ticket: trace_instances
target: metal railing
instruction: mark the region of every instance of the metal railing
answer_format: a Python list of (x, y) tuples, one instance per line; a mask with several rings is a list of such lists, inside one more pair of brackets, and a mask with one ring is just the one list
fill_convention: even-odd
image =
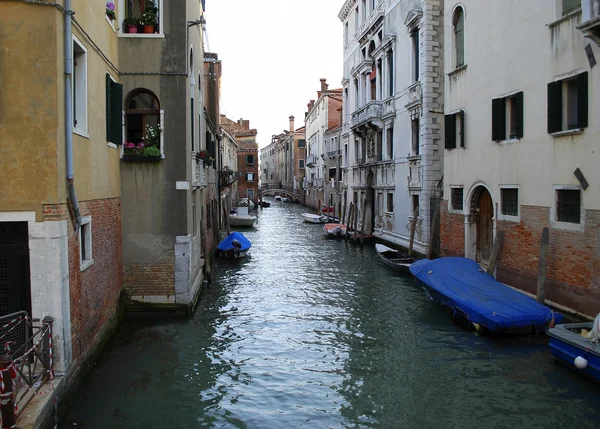
[(45, 382), (54, 378), (52, 351), (52, 330), (54, 319), (48, 315), (41, 322), (37, 319), (31, 319), (25, 311), (22, 311), (0, 317), (0, 345), (4, 347), (4, 352), (0, 357), (0, 405), (3, 422), (3, 427), (11, 427), (10, 421), (16, 422), (16, 418), (26, 407)]

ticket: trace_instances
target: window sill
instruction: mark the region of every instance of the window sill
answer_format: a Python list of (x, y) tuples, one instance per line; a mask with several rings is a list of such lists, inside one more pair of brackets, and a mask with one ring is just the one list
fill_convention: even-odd
[(73, 133), (78, 135), (87, 139), (90, 139), (90, 137), (88, 133), (86, 131), (75, 128), (73, 128)]
[(107, 145), (112, 148), (115, 149), (119, 149), (117, 145), (111, 142), (107, 142)]
[(467, 69), (467, 65), (462, 65), (447, 73), (445, 74), (449, 77), (451, 77), (459, 74)]
[(164, 155), (158, 156), (153, 156), (131, 155), (122, 155), (120, 160), (127, 162), (155, 162), (160, 161), (164, 159)]
[(80, 272), (82, 272), (86, 270), (91, 266), (94, 264), (94, 259), (89, 259), (91, 260), (85, 260), (81, 262), (80, 268)]
[(497, 142), (498, 144), (503, 145), (508, 144), (512, 144), (520, 141), (520, 139), (518, 138), (509, 138), (511, 139), (504, 140)]
[(574, 129), (568, 130), (552, 133), (550, 135), (555, 138), (559, 137), (568, 136), (578, 135), (583, 133), (584, 129), (580, 128), (576, 128), (578, 129)]
[(463, 150), (465, 150), (465, 147), (462, 147), (458, 146), (460, 147), (444, 148), (444, 149), (448, 151)]
[(573, 10), (562, 16), (558, 19), (546, 25), (550, 28), (556, 27), (557, 26), (564, 22), (565, 22), (582, 13), (581, 7), (578, 8)]
[(557, 229), (576, 232), (582, 232), (584, 231), (584, 227), (583, 223), (574, 223), (555, 220), (551, 221), (551, 228)]
[(520, 216), (516, 216), (508, 215), (498, 214), (498, 220), (501, 221), (512, 222), (516, 223), (520, 223)]
[(111, 28), (112, 28), (113, 32), (117, 32), (116, 31), (114, 24), (114, 20), (112, 20), (106, 15), (105, 14), (105, 18)]
[(160, 39), (165, 37), (163, 33), (157, 33), (159, 34), (153, 33), (120, 33), (119, 36), (121, 38), (149, 38)]
[(414, 161), (420, 161), (421, 159), (421, 155), (410, 155), (412, 156), (407, 156), (407, 159), (409, 162)]

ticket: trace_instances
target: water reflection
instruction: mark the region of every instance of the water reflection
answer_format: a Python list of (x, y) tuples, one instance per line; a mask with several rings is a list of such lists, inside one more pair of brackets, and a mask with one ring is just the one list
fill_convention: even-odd
[(552, 363), (546, 344), (497, 341), (460, 329), (427, 298), (411, 279), (392, 272), (383, 265), (370, 245), (362, 247), (321, 237), (321, 227), (300, 222), (301, 206), (273, 202), (271, 208), (260, 211), (256, 229), (244, 232), (253, 243), (249, 259), (235, 263), (219, 261), (214, 270), (214, 283), (203, 291), (198, 309), (190, 321), (153, 324), (127, 321), (90, 378), (68, 417), (59, 427), (112, 428), (222, 428), (494, 428), (555, 426), (585, 428), (597, 427), (599, 403), (596, 386)]

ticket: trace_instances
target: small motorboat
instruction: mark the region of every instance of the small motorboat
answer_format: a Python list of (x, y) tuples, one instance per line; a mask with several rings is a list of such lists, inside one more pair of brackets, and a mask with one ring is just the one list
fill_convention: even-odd
[(342, 224), (336, 223), (326, 223), (323, 227), (323, 232), (326, 237), (331, 238), (340, 238), (346, 236), (347, 226)]
[(445, 257), (433, 260), (423, 259), (410, 264), (409, 269), (430, 299), (450, 311), (457, 322), (464, 320), (478, 331), (485, 333), (529, 335), (546, 332), (549, 327), (562, 321), (563, 315), (557, 312), (518, 291), (499, 282), (483, 270), (478, 263), (468, 258), (456, 257)]
[(244, 258), (247, 254), (251, 246), (250, 242), (241, 232), (232, 232), (218, 244), (217, 248), (220, 254), (223, 258), (230, 259), (237, 259)]
[(271, 203), (266, 201), (261, 201), (260, 204), (263, 208), (267, 208), (270, 207)]
[(301, 216), (304, 220), (304, 221), (308, 223), (319, 224), (327, 223), (327, 216), (309, 213), (302, 213)]
[(277, 195), (273, 198), (277, 201), (282, 201), (282, 197), (279, 195)]
[(379, 243), (378, 242), (375, 246), (376, 251), (379, 256), (386, 265), (399, 272), (406, 273), (406, 274), (410, 273), (409, 269), (410, 265), (417, 260), (411, 256), (407, 254), (391, 248)]
[(549, 345), (552, 355), (562, 364), (581, 373), (585, 376), (594, 380), (600, 383), (600, 313), (593, 322), (558, 324), (555, 328), (550, 328), (547, 333), (550, 337)]
[(257, 219), (257, 216), (251, 215), (248, 214), (248, 207), (237, 207), (234, 213), (230, 213), (229, 218), (229, 225), (237, 227), (252, 227)]

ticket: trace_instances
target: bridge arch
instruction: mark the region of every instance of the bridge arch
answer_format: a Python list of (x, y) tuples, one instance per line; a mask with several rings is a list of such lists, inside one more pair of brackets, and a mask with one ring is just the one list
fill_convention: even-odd
[(274, 196), (279, 195), (287, 197), (293, 200), (294, 201), (299, 201), (301, 196), (297, 193), (283, 189), (265, 189), (260, 191), (260, 196)]

